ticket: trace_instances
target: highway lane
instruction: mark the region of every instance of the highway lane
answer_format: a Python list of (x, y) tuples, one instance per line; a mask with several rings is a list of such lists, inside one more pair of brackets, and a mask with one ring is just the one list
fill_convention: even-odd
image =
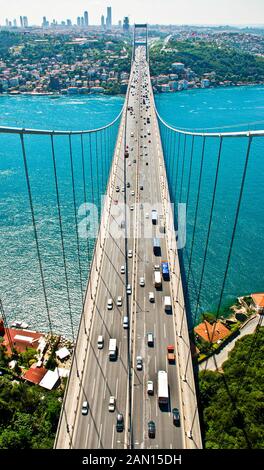
[[(129, 383), (128, 338), (129, 331), (124, 329), (122, 325), (124, 313), (130, 311), (131, 335), (129, 346), (133, 354), (131, 358), (132, 372), (132, 402), (133, 446), (140, 448), (183, 448), (181, 428), (177, 428), (173, 425), (171, 412), (161, 412), (157, 402), (157, 370), (167, 370), (169, 377), (171, 408), (175, 406), (179, 407), (179, 398), (177, 365), (167, 365), (166, 350), (168, 344), (175, 344), (175, 333), (172, 324), (172, 315), (165, 315), (163, 304), (163, 296), (170, 293), (170, 282), (163, 282), (163, 291), (156, 291), (153, 285), (153, 265), (162, 259), (167, 259), (165, 239), (161, 240), (162, 257), (157, 258), (153, 253), (152, 238), (144, 238), (144, 228), (147, 223), (153, 235), (159, 236), (159, 224), (154, 228), (151, 221), (151, 209), (154, 203), (161, 203), (161, 197), (157, 149), (152, 115), (150, 124), (143, 124), (150, 113), (142, 103), (142, 80), (139, 72), (137, 89), (131, 88), (128, 105), (133, 107), (133, 114), (127, 113), (126, 143), (129, 148), (129, 157), (125, 159), (121, 150), (114, 184), (120, 186), (120, 191), (114, 193), (112, 207), (118, 208), (126, 198), (128, 205), (127, 216), (129, 220), (130, 232), (126, 247), (133, 250), (133, 258), (126, 258), (125, 242), (124, 237), (118, 240), (110, 237), (106, 240), (101, 269), (101, 275), (97, 291), (96, 310), (93, 316), (90, 340), (85, 363), (83, 387), (77, 410), (78, 417), (74, 431), (73, 448), (123, 448), (128, 446), (129, 409), (128, 392)], [(109, 362), (108, 349), (109, 338), (116, 338), (119, 348), (117, 361)], [(117, 412), (123, 413), (125, 420), (125, 432), (117, 433), (115, 428)], [(156, 425), (156, 439), (148, 439), (147, 424), (149, 420), (154, 420)], [(113, 414), (107, 410), (110, 395), (117, 397), (116, 410)], [(155, 340), (153, 349), (146, 345), (146, 332), (153, 332)], [(146, 390), (146, 380), (154, 380), (154, 396), (148, 396)], [(138, 354), (143, 357), (143, 371), (137, 371), (135, 367), (135, 358)], [(81, 409), (84, 399), (89, 402), (89, 411), (87, 416), (81, 416)], [(104, 350), (97, 350), (97, 338), (101, 333), (104, 338)], [(131, 296), (126, 297), (126, 279), (134, 288)], [(119, 309), (115, 304), (118, 294), (123, 297), (123, 306)], [(114, 309), (107, 311), (107, 298), (114, 299)], [(147, 296), (151, 290), (155, 293), (155, 303), (150, 303)], [(147, 79), (146, 65), (142, 60), (140, 68)], [(120, 275), (121, 264), (126, 266), (127, 275)], [(145, 277), (145, 287), (139, 287), (139, 277)], [(111, 223), (120, 225), (120, 217), (115, 220), (111, 217)], [(130, 187), (122, 191), (125, 182), (130, 182)], [(136, 205), (136, 201), (143, 204), (143, 209)], [(139, 184), (143, 184), (144, 190), (139, 189)], [(151, 136), (147, 135), (147, 129), (151, 130)], [(148, 83), (148, 94), (150, 94), (150, 84)], [(130, 205), (134, 205), (134, 210), (130, 210)], [(145, 219), (148, 211), (150, 219)], [(125, 144), (123, 135), (122, 148)]]
[[(136, 342), (134, 357), (134, 365), (136, 355), (142, 355), (144, 363), (144, 371), (137, 371), (134, 367), (134, 404), (133, 409), (134, 423), (134, 447), (182, 448), (182, 434), (180, 428), (175, 428), (172, 422), (172, 416), (170, 412), (161, 412), (157, 403), (157, 370), (168, 370), (171, 403), (169, 409), (175, 406), (179, 407), (179, 394), (177, 376), (175, 365), (167, 365), (166, 350), (167, 344), (175, 344), (176, 340), (172, 322), (172, 315), (165, 315), (163, 301), (163, 295), (171, 295), (169, 282), (163, 282), (163, 291), (156, 291), (153, 285), (153, 266), (161, 259), (153, 255), (152, 239), (140, 238), (138, 244), (138, 263), (137, 284), (139, 284), (139, 277), (144, 276), (146, 282), (144, 288), (138, 287), (137, 291)], [(148, 114), (145, 105), (141, 104), (141, 116), (139, 126), (142, 137), (140, 142), (143, 147), (142, 151), (143, 155), (140, 159), (140, 177), (144, 182), (144, 191), (139, 193), (141, 203), (154, 203), (161, 203), (158, 160), (156, 153), (156, 144), (152, 119), (150, 125), (144, 125), (145, 119)], [(155, 439), (149, 439), (147, 433), (147, 424), (150, 419), (155, 421), (157, 430)], [(155, 389), (155, 396), (148, 396), (146, 392), (146, 380), (153, 380)], [(146, 343), (146, 335), (149, 331), (153, 333), (155, 342), (153, 348), (148, 347)], [(166, 245), (165, 240), (161, 240), (162, 259), (166, 260)], [(148, 298), (149, 291), (155, 291), (155, 303), (151, 305)], [(159, 225), (153, 227), (153, 235), (160, 237)], [(151, 219), (146, 219), (142, 216), (141, 227), (147, 222), (151, 224)], [(151, 130), (151, 135), (147, 136), (147, 129)], [(144, 165), (146, 161), (150, 162), (148, 166)], [(141, 95), (140, 102), (144, 101)]]

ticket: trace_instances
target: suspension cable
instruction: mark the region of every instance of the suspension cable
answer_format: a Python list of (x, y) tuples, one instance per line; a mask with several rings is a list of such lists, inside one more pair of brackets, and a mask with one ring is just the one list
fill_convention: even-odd
[(207, 236), (205, 246), (205, 251), (204, 255), (203, 260), (201, 275), (199, 284), (198, 293), (196, 304), (195, 314), (193, 322), (195, 324), (196, 319), (199, 305), (201, 292), (203, 281), (206, 262), (207, 258), (209, 242), (211, 232), (211, 228), (213, 215), (215, 204), (216, 193), (218, 181), (220, 164), (222, 152), (222, 145), (223, 139), (221, 136), (220, 140), (218, 154), (216, 170), (215, 178), (214, 183), (213, 194), (210, 213), (209, 222), (207, 233)]
[(55, 153), (54, 142), (54, 138), (51, 134), (51, 139), (52, 157), (54, 174), (56, 194), (57, 203), (58, 217), (59, 221), (60, 235), (62, 251), (64, 270), (66, 287), (68, 304), (70, 316), (71, 331), (72, 335), (73, 343), (75, 340), (72, 313), (71, 301), (69, 287), (68, 273), (67, 266), (65, 248), (63, 229), (62, 222), (61, 207), (59, 191), (58, 184), (57, 170)]
[(31, 213), (33, 227), (38, 259), (41, 278), (43, 292), (45, 304), (48, 320), (50, 333), (53, 335), (53, 332), (51, 318), (49, 308), (45, 281), (43, 269), (41, 256), (39, 244), (37, 228), (34, 209), (32, 194), (29, 175), (28, 169), (27, 158), (24, 139), (24, 135), (20, 133), (20, 138), (22, 149), (22, 153), (24, 165), (28, 194)]
[(82, 306), (84, 302), (83, 291), (82, 270), (81, 264), (80, 245), (80, 243), (78, 230), (77, 211), (76, 197), (75, 186), (75, 180), (74, 176), (73, 159), (72, 144), (71, 133), (69, 136), (70, 162), (71, 172), (72, 186), (72, 190), (74, 209), (75, 230), (76, 234), (77, 251), (78, 261), (79, 272), (80, 284), (81, 294)]

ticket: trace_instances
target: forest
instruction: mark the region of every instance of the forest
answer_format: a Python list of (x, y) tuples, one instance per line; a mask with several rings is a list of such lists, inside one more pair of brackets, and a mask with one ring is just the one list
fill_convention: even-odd
[(263, 364), (264, 350), (264, 330), (262, 326), (254, 335), (248, 335), (238, 341), (230, 354), (228, 359), (223, 365), (223, 372), (204, 371), (199, 373), (200, 402), (202, 417), (202, 427), (204, 431), (205, 447), (209, 449), (264, 449), (264, 368)]

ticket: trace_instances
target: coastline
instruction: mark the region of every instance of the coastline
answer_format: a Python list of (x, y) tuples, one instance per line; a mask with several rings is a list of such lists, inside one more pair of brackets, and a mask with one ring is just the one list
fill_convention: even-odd
[[(100, 93), (89, 92), (91, 93), (84, 93), (68, 94), (57, 92), (38, 92), (40, 93), (32, 92), (22, 92), (18, 91), (10, 92), (4, 92), (0, 93), (0, 97), (3, 96), (9, 96), (13, 97), (20, 96), (26, 96), (35, 97), (46, 96), (54, 99), (59, 98), (62, 96), (72, 97), (75, 98), (81, 96), (81, 97), (86, 96), (125, 96), (125, 93), (111, 93), (111, 95), (107, 91)], [(198, 87), (192, 87), (180, 90), (161, 91), (155, 90), (154, 93), (155, 95), (166, 94), (172, 94), (180, 92), (195, 90), (202, 90), (215, 89), (226, 88), (249, 87), (264, 86), (264, 82), (237, 82), (239, 83), (225, 84), (206, 87), (196, 86)], [(155, 86), (152, 87), (155, 89)]]

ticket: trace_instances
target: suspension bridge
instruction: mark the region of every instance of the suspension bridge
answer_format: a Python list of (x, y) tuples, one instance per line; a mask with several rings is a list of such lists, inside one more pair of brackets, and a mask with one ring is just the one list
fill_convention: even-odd
[[(107, 126), (89, 131), (56, 131), (9, 128), (0, 127), (0, 135), (10, 134), (18, 140), (24, 168), (31, 217), (48, 328), (51, 333), (56, 329), (56, 320), (50, 307), (49, 282), (45, 273), (45, 255), (42, 250), (38, 222), (39, 210), (34, 203), (36, 196), (32, 188), (29, 145), (35, 137), (49, 145), (54, 183), (54, 199), (59, 230), (58, 244), (62, 259), (62, 273), (66, 288), (65, 312), (75, 346), (55, 442), (55, 448), (142, 448), (201, 449), (202, 443), (196, 389), (189, 336), (190, 324), (187, 317), (188, 301), (188, 286), (191, 281), (195, 242), (199, 227), (199, 208), (203, 173), (206, 169), (206, 161), (211, 139), (218, 142), (216, 163), (212, 180), (211, 201), (199, 282), (196, 288), (196, 301), (193, 310), (194, 322), (198, 316), (209, 248), (224, 142), (239, 139), (242, 165), (238, 193), (217, 310), (219, 317), (237, 229), (252, 146), (255, 140), (264, 136), (264, 131), (213, 133), (186, 132), (167, 124), (159, 114), (155, 106), (149, 71), (148, 56), (147, 25), (135, 25), (133, 60), (127, 94), (122, 111), (112, 123)], [(67, 237), (63, 215), (63, 197), (58, 168), (62, 164), (61, 155), (68, 155), (69, 180), (72, 202), (72, 223), (77, 262), (76, 266), (81, 312), (77, 333), (73, 312), (75, 306), (71, 296), (71, 283), (66, 251)], [(192, 216), (192, 234), (190, 238), (188, 266), (183, 273), (180, 251), (185, 242), (181, 224), (186, 220), (191, 204), (191, 187), (194, 181), (197, 187)], [(161, 260), (169, 263), (169, 279), (156, 280), (155, 273), (160, 271)], [(163, 396), (158, 381), (159, 370), (166, 372), (168, 381), (167, 395)], [(116, 340), (115, 361), (110, 361), (108, 347), (110, 339)], [(168, 361), (167, 346), (173, 346), (176, 361)], [(88, 213), (88, 223), (80, 228), (78, 217)], [(179, 217), (178, 205), (186, 201), (185, 213)], [(172, 411), (176, 407), (181, 420), (175, 424)], [(1, 305), (2, 316), (7, 324), (4, 301)], [(144, 37), (137, 38), (137, 30), (144, 31)], [(150, 422), (154, 422), (155, 431), (151, 435)], [(150, 382), (155, 391), (148, 394)], [(85, 203), (80, 214), (80, 202)], [(158, 239), (156, 248), (152, 242)]]

